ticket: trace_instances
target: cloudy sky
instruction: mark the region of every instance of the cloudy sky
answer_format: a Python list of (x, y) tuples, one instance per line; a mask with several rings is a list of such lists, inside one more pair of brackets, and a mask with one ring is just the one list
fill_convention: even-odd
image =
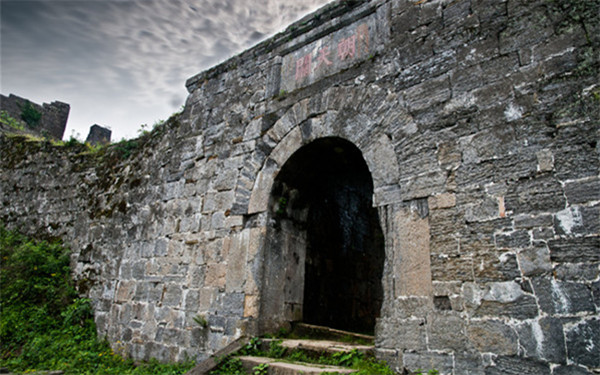
[(167, 118), (182, 107), (187, 95), (185, 84), (186, 79), (246, 49), (283, 29), (294, 21), (326, 4), (328, 0), (34, 0), (0, 0), (0, 92), (5, 95), (12, 93), (37, 103), (59, 101), (70, 103), (71, 110), (64, 139), (76, 134), (81, 139), (85, 138), (91, 125), (95, 123), (112, 128), (113, 140), (136, 137), (141, 124), (151, 125), (158, 120)]

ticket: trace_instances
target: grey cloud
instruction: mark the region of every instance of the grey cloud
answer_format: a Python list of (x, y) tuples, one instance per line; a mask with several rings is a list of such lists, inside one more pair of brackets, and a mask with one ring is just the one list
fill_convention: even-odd
[[(66, 92), (72, 99), (49, 97), (44, 101), (62, 99), (71, 103), (73, 109), (79, 99), (107, 103), (103, 106), (114, 112), (111, 121), (126, 112), (129, 122), (135, 108), (164, 108), (170, 112), (182, 104), (186, 94), (184, 83), (187, 78), (279, 31), (308, 11), (325, 4), (327, 0), (309, 0), (298, 2), (283, 0), (250, 1), (246, 0), (125, 0), (121, 1), (64, 0), (60, 1), (36, 1), (0, 2), (2, 43), (1, 47), (2, 80), (12, 87), (32, 87), (51, 80), (55, 89), (38, 87), (38, 92)], [(119, 124), (112, 124), (114, 133), (119, 137)], [(133, 123), (149, 122), (153, 120), (142, 120)], [(25, 77), (24, 72), (31, 72), (30, 77)], [(52, 77), (48, 81), (39, 77)]]

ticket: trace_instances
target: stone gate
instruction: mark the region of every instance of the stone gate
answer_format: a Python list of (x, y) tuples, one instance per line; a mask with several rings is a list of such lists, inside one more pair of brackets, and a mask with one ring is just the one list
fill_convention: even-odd
[(0, 139), (0, 219), (6, 226), (44, 237), (61, 237), (73, 250), (72, 266), (80, 292), (92, 299), (99, 334), (107, 337), (113, 347), (136, 359), (181, 360), (185, 355), (202, 359), (243, 335), (259, 335), (302, 321), (376, 333), (376, 354), (397, 369), (437, 368), (442, 374), (588, 374), (600, 372), (600, 238), (599, 119), (598, 48), (600, 32), (597, 2), (550, 0), (429, 0), (336, 1), (251, 49), (187, 81), (189, 94), (184, 111), (150, 134), (89, 154), (76, 147), (60, 147), (3, 135)]

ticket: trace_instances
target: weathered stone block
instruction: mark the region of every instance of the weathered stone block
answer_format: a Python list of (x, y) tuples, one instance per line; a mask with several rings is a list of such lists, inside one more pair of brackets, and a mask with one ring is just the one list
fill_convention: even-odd
[(552, 153), (551, 150), (541, 150), (536, 153), (536, 155), (538, 162), (538, 171), (543, 172), (548, 172), (553, 170), (554, 168), (554, 158)]
[[(436, 152), (439, 164), (443, 169), (448, 170), (452, 170), (457, 169), (460, 165), (462, 161), (462, 153), (458, 146), (457, 141), (453, 141), (449, 142), (446, 142), (439, 144)], [(474, 102), (470, 97), (464, 105), (470, 105)]]
[(183, 308), (187, 311), (198, 311), (199, 307), (200, 291), (196, 289), (191, 289), (183, 292), (185, 297), (184, 299)]
[(187, 277), (187, 287), (192, 288), (199, 288), (204, 286), (205, 277), (206, 269), (204, 266), (191, 265)]
[(565, 236), (580, 235), (591, 235), (600, 233), (600, 206), (586, 207), (572, 206), (557, 213), (554, 217), (555, 224), (554, 227), (556, 234)]
[(600, 251), (597, 250), (600, 248), (600, 237), (577, 237), (573, 238), (564, 238), (548, 241), (552, 261), (557, 262), (577, 263), (588, 262), (600, 262)]
[[(456, 182), (459, 188), (458, 192), (467, 187), (478, 186), (484, 185), (494, 180), (499, 176), (506, 176), (507, 178), (516, 179), (524, 178), (535, 173), (536, 162), (530, 154), (519, 153), (515, 154), (511, 154), (499, 159), (491, 159), (479, 164), (461, 165), (457, 171)], [(508, 206), (506, 206), (505, 212), (512, 214), (515, 213), (508, 210)], [(496, 194), (497, 198), (503, 196), (503, 194)]]
[(400, 13), (394, 16), (393, 19), (392, 29), (396, 32), (401, 33), (413, 30), (421, 25), (429, 23), (441, 16), (441, 7), (437, 4), (424, 3), (413, 7), (408, 7), (400, 6), (400, 3), (392, 2), (392, 13)]
[(505, 199), (507, 211), (511, 211), (515, 214), (532, 214), (544, 212), (561, 210), (565, 205), (565, 199), (562, 191), (562, 187), (556, 179), (548, 177), (540, 177), (515, 184), (510, 187)]
[(531, 246), (531, 238), (530, 234), (526, 231), (517, 230), (507, 233), (501, 233), (495, 235), (496, 246), (501, 249), (504, 248), (516, 249), (520, 249), (527, 248)]
[(158, 257), (165, 256), (167, 253), (168, 240), (163, 238), (156, 241), (154, 248), (154, 250), (152, 253), (153, 257)]
[(398, 319), (406, 319), (424, 316), (433, 309), (432, 299), (425, 296), (423, 297), (404, 297), (396, 298), (391, 305), (389, 311), (385, 311), (387, 317)]
[(435, 369), (442, 374), (449, 374), (453, 372), (453, 356), (446, 354), (427, 352), (403, 352), (403, 366), (410, 371), (427, 370)]
[(395, 251), (396, 255), (394, 262), (395, 274), (400, 278), (396, 283), (395, 296), (426, 296), (431, 295), (431, 271), (429, 249), (429, 241), (430, 237), (428, 220), (420, 215), (417, 209), (413, 209), (413, 207), (401, 207), (394, 217), (394, 226), (396, 229), (396, 242), (398, 247)]
[(381, 186), (396, 184), (399, 178), (399, 168), (396, 154), (391, 143), (391, 140), (386, 135), (382, 135), (377, 138), (377, 140), (372, 142), (369, 148), (365, 153), (365, 160), (369, 166), (373, 176), (374, 185)]
[(228, 293), (223, 296), (222, 303), (219, 313), (229, 316), (237, 317), (239, 320), (243, 315), (244, 309), (245, 295), (242, 293)]
[(230, 209), (234, 201), (234, 191), (222, 191), (224, 192), (209, 193), (205, 196), (204, 205), (201, 213), (209, 213), (220, 210), (225, 210)]
[[(581, 180), (585, 178), (592, 178), (591, 181), (575, 181), (572, 187), (571, 194), (575, 200), (585, 199), (588, 196), (597, 196), (597, 192), (587, 190), (594, 186), (595, 182), (593, 182), (600, 172), (600, 166), (598, 162), (598, 152), (594, 143), (587, 142), (590, 134), (596, 134), (597, 130), (590, 124), (582, 123), (584, 124), (575, 124), (561, 127), (556, 140), (558, 142), (554, 149), (555, 159), (555, 168), (557, 176), (562, 180)], [(563, 101), (567, 102), (562, 95), (555, 100), (558, 102)], [(557, 90), (564, 94), (566, 88), (558, 88)], [(582, 187), (574, 187), (581, 183)]]
[(228, 255), (226, 282), (226, 290), (229, 292), (238, 292), (242, 291), (244, 285), (246, 273), (247, 252), (250, 230), (245, 230), (232, 237)]
[[(509, 12), (510, 20), (507, 28), (500, 33), (500, 53), (506, 53), (512, 51), (524, 45), (535, 44), (548, 38), (553, 32), (550, 20), (544, 14), (544, 8), (538, 7), (534, 10), (529, 9), (525, 10), (520, 3), (510, 4)], [(524, 33), (529, 33), (529, 37), (524, 39), (520, 37)]]
[(554, 230), (551, 228), (537, 228), (532, 231), (533, 240), (536, 241), (547, 241), (553, 239), (554, 239), (555, 235)]
[(495, 127), (481, 131), (473, 135), (460, 138), (459, 142), (463, 157), (463, 163), (468, 164), (480, 163), (483, 161), (491, 159), (496, 159), (511, 151), (512, 148), (515, 147), (515, 138), (514, 129), (510, 126), (495, 126)]
[(497, 320), (472, 320), (467, 327), (467, 335), (471, 343), (479, 352), (484, 353), (488, 352), (500, 355), (516, 355), (518, 351), (518, 337), (512, 328), (501, 321)]
[(411, 111), (419, 111), (436, 104), (444, 102), (450, 99), (451, 95), (449, 80), (447, 76), (443, 76), (418, 85), (417, 85), (405, 90), (404, 95), (405, 98)]
[(194, 348), (202, 349), (205, 348), (206, 343), (209, 329), (204, 328), (195, 328), (191, 330), (190, 346)]
[(457, 374), (481, 375), (485, 375), (483, 356), (478, 353), (455, 353), (454, 358), (454, 373)]
[(471, 11), (470, 4), (462, 3), (452, 3), (443, 9), (443, 13), (444, 26), (453, 28), (459, 26), (458, 24), (464, 22), (464, 19), (470, 16), (472, 16)]
[(484, 76), (487, 82), (493, 82), (504, 79), (515, 71), (519, 64), (518, 54), (514, 53), (510, 53), (505, 55), (497, 56), (480, 64), (483, 71)]
[(516, 255), (508, 252), (502, 253), (492, 252), (494, 253), (482, 253), (473, 258), (474, 265), (473, 270), (475, 281), (481, 282), (492, 281), (502, 281), (513, 280), (520, 276)]
[(558, 280), (567, 281), (571, 281), (588, 282), (596, 280), (600, 277), (600, 271), (598, 263), (590, 263), (578, 264), (565, 263), (561, 264), (557, 264), (554, 269), (554, 275)]
[(136, 280), (140, 280), (144, 279), (145, 274), (147, 265), (146, 262), (134, 262), (132, 266), (132, 271), (131, 269), (132, 277)]
[(454, 209), (432, 209), (429, 216), (431, 240), (430, 246), (431, 248), (431, 253), (437, 256), (442, 254), (447, 255), (458, 256), (460, 249), (460, 231), (464, 224), (462, 216), (458, 210)]
[(470, 301), (481, 304), (474, 306), (474, 316), (479, 317), (511, 317), (517, 319), (530, 319), (538, 316), (538, 307), (534, 297), (524, 293), (520, 286), (515, 282), (504, 282), (500, 283), (491, 283), (487, 292), (483, 293), (475, 289), (474, 298)]
[(456, 315), (434, 313), (429, 315), (427, 319), (427, 326), (428, 348), (431, 350), (449, 350), (457, 352), (464, 352), (471, 348), (471, 346), (465, 331), (465, 324), (462, 318)]
[(226, 265), (222, 264), (209, 264), (206, 269), (205, 280), (205, 286), (210, 287), (224, 288), (226, 284)]
[(551, 227), (553, 224), (553, 219), (551, 215), (547, 214), (543, 214), (539, 215), (521, 215), (514, 217), (514, 227), (517, 229), (526, 228), (547, 227)]
[(302, 145), (303, 140), (300, 127), (295, 127), (290, 132), (283, 135), (283, 138), (278, 144), (270, 155), (270, 159), (271, 159), (280, 166), (283, 166), (293, 153), (299, 149)]
[(181, 331), (177, 329), (171, 329), (167, 328), (159, 327), (156, 334), (155, 339), (157, 342), (161, 342), (168, 345), (172, 345), (177, 344), (177, 340), (180, 335), (181, 335)]
[(392, 204), (402, 202), (402, 194), (400, 189), (397, 185), (389, 186), (378, 188), (374, 191), (373, 204), (379, 207)]
[[(493, 124), (497, 122), (499, 118), (506, 122), (504, 114), (505, 109), (503, 105), (500, 108), (500, 103), (506, 103), (510, 98), (512, 94), (512, 87), (502, 79), (497, 82), (480, 87), (480, 81), (479, 81), (476, 89), (472, 93), (477, 104), (477, 108), (481, 110), (485, 110), (489, 111), (488, 116), (491, 117), (495, 117), (494, 121), (490, 121), (489, 124)], [(486, 77), (482, 71), (482, 78)], [(500, 117), (498, 112), (503, 113)]]
[(524, 351), (524, 356), (542, 361), (564, 364), (566, 362), (565, 339), (563, 332), (563, 325), (561, 320), (556, 318), (544, 318), (524, 323), (516, 327), (520, 345)]
[(550, 251), (545, 243), (534, 243), (533, 247), (520, 250), (517, 254), (517, 256), (521, 271), (524, 276), (537, 276), (548, 272), (552, 270), (552, 265), (550, 257)]
[(259, 316), (259, 311), (260, 307), (259, 302), (260, 302), (258, 296), (250, 295), (245, 295), (244, 306), (244, 315), (243, 313), (244, 318), (258, 318)]
[(421, 318), (412, 318), (414, 319), (386, 320), (379, 320), (376, 329), (376, 346), (383, 348), (391, 348), (399, 350), (407, 349), (414, 350), (426, 350), (426, 327), (425, 319)]
[(594, 375), (589, 371), (583, 367), (578, 366), (574, 365), (571, 365), (567, 366), (559, 366), (553, 369), (553, 375)]
[[(160, 301), (160, 300), (162, 296), (163, 289), (163, 285), (160, 283), (155, 282), (151, 282), (146, 284), (148, 288), (147, 301)], [(143, 285), (145, 284), (140, 284)]]
[(208, 287), (208, 285), (201, 289), (200, 288), (199, 305), (198, 311), (208, 311), (212, 308), (214, 301), (216, 301), (218, 293), (218, 289), (212, 287)]
[(470, 257), (465, 257), (458, 255), (432, 255), (430, 260), (431, 264), (431, 271), (432, 279), (438, 281), (451, 281), (455, 280), (468, 281), (472, 281), (474, 276), (473, 273), (473, 259)]
[(121, 281), (118, 286), (116, 294), (116, 300), (120, 302), (126, 302), (131, 300), (135, 294), (135, 291), (137, 283), (134, 281)]
[(462, 283), (459, 281), (455, 281), (445, 282), (433, 281), (433, 292), (434, 296), (445, 296), (456, 295), (461, 294), (461, 289)]
[(551, 371), (549, 365), (539, 361), (512, 356), (499, 356), (493, 359), (494, 363), (493, 366), (487, 367), (485, 373), (487, 375), (521, 375), (525, 374), (538, 375), (550, 375)]
[(565, 183), (565, 193), (570, 204), (583, 204), (592, 201), (596, 201), (600, 200), (600, 178), (596, 177), (592, 177), (574, 181), (569, 181)]
[(417, 198), (424, 198), (441, 192), (446, 190), (445, 185), (447, 181), (447, 174), (441, 171), (433, 171), (431, 172), (423, 173), (407, 179), (400, 180), (401, 193), (405, 200), (409, 200)]
[(586, 320), (576, 324), (566, 331), (566, 339), (568, 356), (569, 360), (581, 365), (587, 366), (591, 368), (596, 368), (600, 367), (600, 357), (598, 354), (598, 348), (600, 348), (600, 322), (597, 317), (592, 319)]
[(455, 194), (449, 193), (445, 193), (443, 194), (435, 195), (428, 198), (429, 209), (442, 209), (451, 208), (456, 206), (456, 198)]
[(551, 280), (539, 278), (533, 280), (532, 283), (542, 311), (549, 314), (574, 314), (582, 312), (594, 312), (595, 310), (590, 289), (587, 285), (579, 283), (556, 281), (553, 277)]
[(248, 214), (251, 214), (259, 212), (266, 211), (268, 205), (269, 195), (273, 181), (277, 168), (277, 164), (269, 158), (262, 170), (257, 175), (248, 206)]

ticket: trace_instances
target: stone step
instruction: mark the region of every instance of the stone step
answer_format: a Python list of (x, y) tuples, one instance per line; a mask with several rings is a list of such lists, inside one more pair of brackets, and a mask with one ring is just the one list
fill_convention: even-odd
[(220, 360), (238, 351), (244, 347), (250, 340), (248, 337), (242, 336), (225, 347), (215, 353), (208, 358), (203, 361), (199, 363), (193, 368), (184, 375), (208, 375), (210, 372), (212, 370), (218, 366)]
[(357, 370), (333, 366), (289, 362), (285, 362), (275, 359), (263, 357), (244, 356), (238, 357), (242, 362), (244, 368), (250, 375), (255, 367), (265, 364), (268, 364), (267, 375), (319, 375), (323, 373), (334, 374), (348, 374), (357, 372)]
[(352, 332), (326, 327), (304, 323), (296, 322), (293, 326), (292, 332), (299, 337), (307, 337), (340, 341), (362, 342), (370, 344), (374, 343), (374, 336)]
[(323, 354), (328, 354), (330, 355), (341, 352), (350, 352), (354, 350), (368, 356), (374, 355), (374, 345), (363, 345), (327, 340), (297, 339), (285, 339), (281, 340), (273, 339), (262, 339), (264, 346), (263, 350), (267, 351), (272, 342), (279, 342), (282, 347), (287, 349), (286, 353), (296, 350), (300, 350), (312, 353), (315, 358)]

